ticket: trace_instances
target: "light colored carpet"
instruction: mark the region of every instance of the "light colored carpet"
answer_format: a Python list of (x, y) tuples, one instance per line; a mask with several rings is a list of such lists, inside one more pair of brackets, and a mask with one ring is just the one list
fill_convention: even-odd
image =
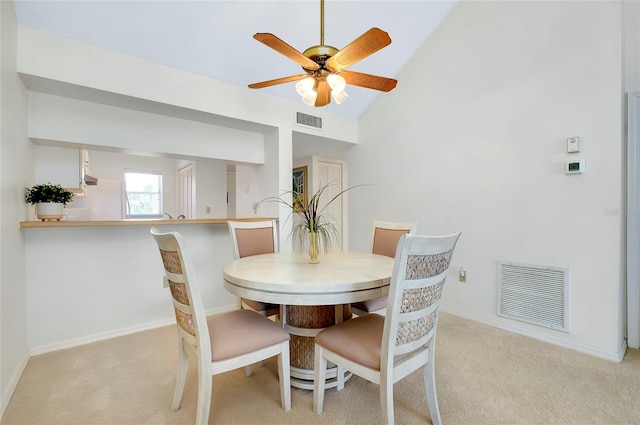
[[(436, 361), (438, 397), (443, 422), (448, 425), (545, 424), (563, 425), (606, 424), (640, 424), (640, 350), (629, 350), (623, 362), (616, 363), (551, 345), (447, 314), (441, 314), (437, 340)], [(5, 425), (72, 424), (84, 425), (193, 424), (195, 419), (196, 389), (195, 375), (191, 369), (180, 409), (174, 413), (170, 410), (174, 381), (176, 358), (175, 327), (166, 327), (38, 356), (31, 359), (1, 423)], [(317, 417), (312, 410), (312, 391), (292, 388), (292, 411), (281, 411), (275, 361), (270, 359), (262, 368), (254, 367), (254, 376), (246, 377), (241, 369), (214, 377), (210, 424), (377, 424), (382, 422), (379, 406), (378, 386), (356, 377), (348, 381), (343, 391), (326, 390), (325, 412)], [(398, 424), (430, 423), (425, 401), (421, 373), (417, 372), (395, 385), (395, 417)]]

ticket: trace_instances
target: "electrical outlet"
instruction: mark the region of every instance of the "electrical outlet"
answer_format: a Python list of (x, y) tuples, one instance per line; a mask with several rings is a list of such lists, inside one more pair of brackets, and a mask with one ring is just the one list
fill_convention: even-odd
[(459, 272), (459, 281), (462, 282), (466, 282), (466, 276), (467, 278), (466, 270), (461, 266), (460, 265)]
[(165, 276), (163, 276), (163, 288), (168, 288), (169, 286), (169, 282), (167, 277)]

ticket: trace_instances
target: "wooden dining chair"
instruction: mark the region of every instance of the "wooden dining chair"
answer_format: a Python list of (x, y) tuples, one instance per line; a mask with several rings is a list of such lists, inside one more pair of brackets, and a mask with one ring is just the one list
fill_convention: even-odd
[(198, 380), (198, 393), (195, 425), (207, 425), (209, 417), (214, 375), (240, 368), (277, 355), (281, 404), (284, 411), (289, 411), (291, 406), (289, 351), (289, 334), (281, 327), (267, 318), (251, 310), (236, 310), (206, 318), (191, 257), (185, 246), (182, 236), (176, 232), (162, 233), (152, 227), (151, 232), (157, 243), (172, 297), (178, 332), (178, 371), (172, 406), (172, 411), (179, 408), (186, 379), (189, 357), (196, 363)]
[[(235, 221), (227, 221), (232, 242), (233, 258), (236, 259), (248, 256), (261, 254), (279, 252), (279, 247), (277, 229), (277, 224), (275, 220), (247, 222)], [(265, 316), (279, 316), (279, 312), (280, 306), (277, 304), (265, 303), (240, 297), (239, 302), (239, 307), (253, 310)]]
[[(233, 259), (238, 259), (248, 256), (278, 252), (279, 248), (277, 229), (277, 224), (275, 220), (244, 222), (231, 220), (227, 222), (232, 242)], [(238, 298), (238, 307), (241, 309), (250, 309), (266, 317), (274, 316), (279, 323), (281, 319), (280, 311), (282, 307), (278, 304), (266, 303), (245, 298)], [(252, 374), (252, 365), (247, 365), (245, 372), (248, 377)], [(262, 361), (259, 366), (263, 366)]]
[[(416, 232), (418, 223), (378, 221), (380, 220), (373, 221), (373, 227), (371, 249), (372, 253), (387, 256), (393, 258), (395, 255), (398, 242), (401, 236), (405, 234), (413, 234)], [(384, 315), (386, 311), (387, 299), (387, 295), (381, 297), (351, 304), (351, 308), (353, 313), (359, 316), (372, 313)]]
[(317, 415), (321, 414), (323, 409), (327, 362), (331, 362), (367, 380), (380, 385), (380, 402), (383, 419), (389, 424), (394, 424), (393, 385), (419, 368), (423, 368), (427, 404), (431, 420), (434, 425), (440, 425), (441, 421), (436, 392), (434, 359), (435, 355), (435, 340), (442, 292), (453, 252), (461, 232), (445, 236), (425, 236), (406, 234), (401, 237), (397, 248), (391, 282), (386, 317), (375, 314), (364, 315), (323, 330), (315, 337), (314, 385), (313, 408)]

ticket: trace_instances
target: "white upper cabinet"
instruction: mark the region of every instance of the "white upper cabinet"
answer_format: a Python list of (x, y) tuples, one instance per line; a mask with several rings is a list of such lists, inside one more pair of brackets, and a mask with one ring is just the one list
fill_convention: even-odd
[(58, 184), (76, 193), (84, 193), (84, 157), (82, 149), (35, 145), (35, 184), (47, 183)]

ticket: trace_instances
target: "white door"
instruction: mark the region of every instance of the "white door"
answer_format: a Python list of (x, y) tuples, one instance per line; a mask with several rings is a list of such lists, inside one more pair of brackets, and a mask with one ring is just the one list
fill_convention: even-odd
[[(313, 158), (313, 193), (325, 185), (329, 185), (323, 194), (320, 204), (323, 206), (346, 188), (346, 163), (341, 161), (325, 159)], [(323, 215), (333, 221), (338, 233), (333, 245), (333, 249), (338, 250), (347, 250), (347, 232), (346, 219), (347, 193), (344, 193), (336, 199), (324, 210)]]
[(179, 170), (178, 169), (177, 199), (178, 215), (183, 215), (187, 218), (195, 218), (193, 212), (195, 208), (195, 164), (191, 164)]

